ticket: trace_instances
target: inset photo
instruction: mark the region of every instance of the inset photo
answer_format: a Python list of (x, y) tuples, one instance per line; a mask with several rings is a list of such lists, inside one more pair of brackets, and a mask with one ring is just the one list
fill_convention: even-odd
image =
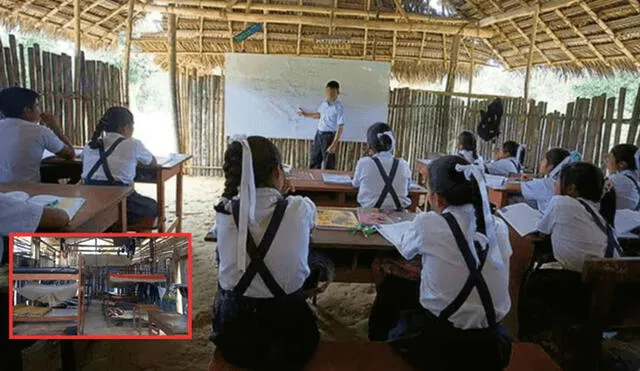
[(9, 287), (10, 291), (9, 317), (10, 339), (191, 339), (191, 234), (11, 234), (10, 243)]

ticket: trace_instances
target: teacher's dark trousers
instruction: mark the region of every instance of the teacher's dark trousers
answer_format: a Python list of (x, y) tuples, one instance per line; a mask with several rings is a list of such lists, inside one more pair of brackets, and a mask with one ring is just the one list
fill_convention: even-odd
[(332, 144), (335, 137), (335, 132), (325, 131), (326, 132), (317, 131), (314, 139), (310, 156), (310, 169), (321, 169), (324, 161), (324, 169), (331, 170), (335, 169), (335, 154), (327, 153), (327, 148)]

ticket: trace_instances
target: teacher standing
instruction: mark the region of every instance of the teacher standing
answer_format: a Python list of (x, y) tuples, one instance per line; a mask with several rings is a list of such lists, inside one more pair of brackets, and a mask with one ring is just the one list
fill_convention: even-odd
[(298, 113), (302, 116), (319, 120), (317, 131), (315, 135), (310, 156), (310, 169), (335, 169), (335, 155), (340, 138), (342, 134), (344, 123), (344, 109), (343, 105), (338, 99), (340, 86), (337, 81), (331, 81), (327, 83), (325, 91), (326, 98), (320, 105), (317, 112), (308, 112), (300, 108)]

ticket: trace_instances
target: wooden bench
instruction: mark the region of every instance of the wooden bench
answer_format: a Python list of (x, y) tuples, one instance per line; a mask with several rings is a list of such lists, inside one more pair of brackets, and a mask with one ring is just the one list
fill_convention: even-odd
[[(577, 369), (584, 370), (597, 370), (601, 355), (602, 335), (604, 331), (620, 331), (640, 328), (640, 301), (637, 295), (640, 291), (640, 258), (632, 258), (606, 259), (589, 259), (585, 261), (583, 272), (583, 281), (592, 287), (592, 294), (590, 306), (589, 319), (585, 326), (586, 334), (581, 337), (582, 341), (578, 358), (582, 362)], [(615, 292), (625, 283), (625, 291)]]
[[(401, 358), (393, 353), (388, 345), (384, 343), (362, 342), (321, 342), (318, 347), (315, 356), (306, 369), (308, 371), (328, 371), (355, 370), (378, 371), (388, 370), (401, 371), (408, 371), (413, 370)], [(514, 343), (511, 362), (505, 371), (558, 371), (562, 370), (539, 345), (528, 343)], [(237, 371), (238, 369), (227, 364), (218, 352), (215, 352), (208, 371)]]

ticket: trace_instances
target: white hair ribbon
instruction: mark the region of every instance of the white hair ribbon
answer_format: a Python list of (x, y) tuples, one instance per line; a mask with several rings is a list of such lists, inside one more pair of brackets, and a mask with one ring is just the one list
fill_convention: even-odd
[(636, 170), (639, 171), (640, 171), (640, 149), (635, 153), (634, 157), (636, 166)]
[(582, 156), (579, 152), (575, 151), (571, 151), (570, 154), (551, 171), (548, 176), (553, 179), (556, 180), (559, 175), (560, 171), (565, 167), (575, 162), (578, 162), (582, 160)]
[(377, 138), (379, 139), (383, 136), (385, 135), (389, 137), (391, 141), (391, 147), (389, 151), (386, 152), (393, 152), (395, 148), (395, 139), (393, 135), (392, 131), (384, 131), (386, 132), (379, 133), (377, 134)]
[(247, 243), (248, 229), (249, 222), (255, 222), (256, 191), (251, 149), (246, 137), (237, 135), (230, 138), (230, 143), (237, 142), (242, 145), (242, 166), (240, 187), (238, 191), (239, 195), (239, 203), (238, 230), (236, 254), (237, 254), (237, 266), (240, 272), (244, 272), (246, 268)]
[(522, 151), (526, 150), (527, 146), (524, 144), (519, 144), (517, 149), (516, 158), (519, 163), (523, 163), (523, 159), (521, 159), (521, 157)]
[(480, 166), (474, 165), (465, 165), (457, 164), (455, 167), (456, 171), (463, 172), (467, 180), (471, 180), (472, 177), (475, 178), (478, 184), (482, 200), (482, 209), (485, 222), (486, 235), (489, 241), (489, 247), (493, 248), (497, 248), (497, 238), (495, 232), (495, 226), (489, 202), (487, 187), (484, 175)]

